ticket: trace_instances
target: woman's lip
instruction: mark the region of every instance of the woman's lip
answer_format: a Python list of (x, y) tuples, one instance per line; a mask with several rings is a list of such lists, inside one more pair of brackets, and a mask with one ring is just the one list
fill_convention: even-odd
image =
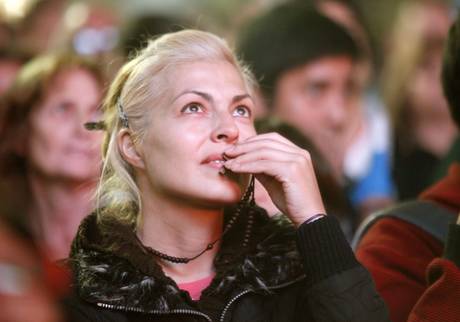
[(221, 169), (224, 165), (224, 160), (212, 160), (204, 163), (206, 164), (206, 165), (217, 169)]
[(220, 154), (214, 154), (210, 155), (203, 160), (202, 162), (203, 164), (212, 163), (222, 162), (222, 164), (225, 160), (225, 159), (222, 153)]

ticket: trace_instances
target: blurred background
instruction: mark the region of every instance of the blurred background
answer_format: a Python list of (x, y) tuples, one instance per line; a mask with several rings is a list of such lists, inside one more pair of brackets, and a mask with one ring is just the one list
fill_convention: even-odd
[[(112, 26), (116, 28), (115, 33), (107, 37), (107, 47), (116, 46), (119, 35), (116, 33), (130, 21), (139, 16), (152, 15), (166, 16), (188, 22), (187, 25), (209, 30), (233, 38), (235, 29), (248, 18), (279, 4), (288, 1), (284, 0), (135, 0), (90, 0), (86, 1), (58, 0), (0, 0), (0, 20), (2, 25), (1, 46), (5, 46), (7, 42), (12, 40), (9, 32), (16, 32), (16, 40), (32, 49), (44, 48), (57, 45), (62, 38), (68, 36), (63, 33), (80, 28), (84, 25), (93, 27)], [(393, 0), (377, 1), (355, 0), (354, 5), (359, 8), (378, 53), (387, 40), (392, 26), (403, 3), (409, 0)], [(459, 1), (438, 0), (454, 7)]]
[[(193, 28), (210, 31), (227, 39), (243, 58), (249, 58), (259, 80), (264, 76), (257, 63), (267, 56), (274, 64), (284, 65), (283, 49), (260, 52), (257, 41), (271, 40), (268, 32), (253, 33), (254, 21), (266, 15), (277, 21), (277, 7), (291, 2), (312, 7), (333, 22), (336, 33), (345, 33), (357, 54), (342, 53), (347, 63), (353, 66), (343, 80), (333, 73), (329, 82), (342, 82), (348, 84), (344, 89), (326, 94), (327, 99), (340, 101), (342, 106), (324, 106), (321, 122), (312, 125), (313, 113), (302, 120), (287, 109), (277, 115), (273, 94), (261, 90), (256, 113), (259, 132), (278, 131), (311, 153), (328, 213), (337, 216), (347, 237), (351, 239), (357, 226), (368, 214), (397, 202), (417, 198), (421, 192), (447, 173), (450, 163), (460, 160), (460, 140), (441, 90), (440, 80), (444, 41), (460, 6), (460, 0), (118, 0), (0, 0), (0, 241), (0, 307), (8, 321), (60, 321), (59, 313), (55, 312), (54, 301), (65, 293), (69, 278), (65, 269), (59, 270), (52, 262), (66, 257), (80, 220), (94, 208), (92, 196), (100, 173), (100, 153), (101, 131), (89, 134), (82, 125), (87, 121), (95, 121), (92, 126), (96, 128), (102, 114), (99, 107), (105, 90), (119, 67), (153, 36), (186, 28)], [(312, 26), (313, 32), (294, 30), (291, 41), (297, 45), (295, 36), (305, 41), (305, 58), (298, 54), (301, 63), (285, 69), (284, 76), (301, 67), (306, 72), (328, 55), (309, 57), (307, 51), (330, 49), (327, 38), (317, 42), (306, 40), (326, 31)], [(259, 187), (256, 191), (256, 201), (274, 215), (278, 211)], [(319, 89), (307, 82), (299, 100), (306, 104)], [(302, 111), (319, 110), (319, 106), (304, 104)], [(16, 308), (25, 306), (25, 298), (30, 303), (27, 315)], [(268, 23), (264, 26), (274, 34), (280, 29)], [(335, 136), (324, 139), (330, 134), (320, 132), (330, 127)], [(319, 20), (323, 26), (330, 28), (330, 22)], [(279, 40), (290, 38), (286, 33)], [(29, 284), (37, 287), (24, 288)]]

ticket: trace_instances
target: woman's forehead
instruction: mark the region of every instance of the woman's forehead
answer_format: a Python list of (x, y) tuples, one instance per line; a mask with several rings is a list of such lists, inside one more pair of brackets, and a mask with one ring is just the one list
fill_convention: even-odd
[(237, 95), (247, 94), (248, 90), (244, 81), (243, 76), (233, 64), (223, 61), (212, 61), (194, 62), (181, 64), (172, 69), (168, 76), (169, 84), (173, 96), (176, 96), (183, 92), (187, 91), (191, 92), (196, 91), (205, 92), (209, 91), (216, 94), (226, 92), (233, 92)]

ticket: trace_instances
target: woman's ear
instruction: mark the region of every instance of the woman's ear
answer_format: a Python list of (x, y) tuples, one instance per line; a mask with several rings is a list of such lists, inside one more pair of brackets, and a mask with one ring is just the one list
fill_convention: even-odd
[(145, 165), (143, 160), (141, 156), (137, 150), (130, 132), (128, 129), (122, 129), (117, 136), (117, 141), (118, 147), (121, 153), (124, 160), (134, 167), (144, 169)]

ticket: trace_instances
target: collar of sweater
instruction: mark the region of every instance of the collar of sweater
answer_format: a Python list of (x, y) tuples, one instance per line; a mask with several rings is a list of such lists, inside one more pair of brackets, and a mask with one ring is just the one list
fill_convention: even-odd
[[(119, 307), (128, 307), (143, 311), (169, 311), (179, 307), (185, 302), (191, 302), (185, 292), (180, 290), (175, 282), (164, 274), (161, 268), (135, 237), (133, 227), (119, 222), (112, 216), (98, 216), (94, 212), (83, 221), (74, 240), (70, 256), (70, 263), (73, 269), (78, 295), (87, 301)], [(224, 237), (221, 247), (215, 261), (216, 275), (210, 286), (204, 291), (202, 295), (219, 297), (223, 299), (228, 298), (236, 291), (247, 290), (269, 294), (269, 288), (284, 284), (297, 279), (303, 274), (302, 264), (296, 246), (295, 229), (285, 216), (269, 217), (262, 208), (254, 208), (254, 227), (249, 245), (243, 249), (241, 245), (246, 224), (245, 220), (248, 216), (240, 216), (232, 228)]]
[(426, 190), (421, 194), (421, 199), (426, 199), (434, 201), (439, 203), (449, 208), (457, 214), (460, 210), (460, 163), (454, 162), (450, 167), (447, 175), (435, 184)]

